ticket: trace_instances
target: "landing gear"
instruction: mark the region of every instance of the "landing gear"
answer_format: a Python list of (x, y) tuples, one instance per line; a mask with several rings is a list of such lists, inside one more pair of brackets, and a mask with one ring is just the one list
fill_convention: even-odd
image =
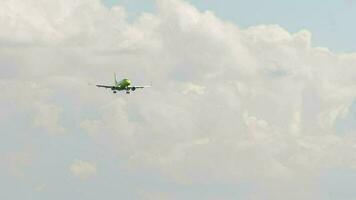
[(116, 94), (118, 92), (114, 90), (113, 93)]
[(130, 91), (128, 90), (127, 89), (126, 94), (130, 94)]

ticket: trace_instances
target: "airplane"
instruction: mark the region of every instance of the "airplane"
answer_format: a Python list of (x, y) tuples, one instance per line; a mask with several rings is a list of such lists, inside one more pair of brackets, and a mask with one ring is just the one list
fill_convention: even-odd
[(152, 87), (148, 85), (144, 86), (133, 86), (132, 87), (131, 82), (128, 78), (127, 80), (126, 78), (120, 81), (117, 81), (117, 77), (115, 73), (114, 76), (114, 84), (113, 86), (101, 85), (96, 85), (97, 87), (104, 88), (112, 89), (113, 93), (117, 93), (117, 91), (126, 91), (126, 94), (130, 94), (130, 91), (135, 91), (137, 89), (141, 89), (150, 87)]

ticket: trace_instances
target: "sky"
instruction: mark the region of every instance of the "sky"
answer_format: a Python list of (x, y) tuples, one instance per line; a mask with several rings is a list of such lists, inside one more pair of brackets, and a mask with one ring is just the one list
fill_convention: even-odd
[[(296, 2), (260, 1), (197, 1), (171, 0), (137, 1), (63, 0), (59, 1), (23, 0), (2, 0), (0, 4), (0, 133), (0, 199), (22, 200), (61, 199), (109, 199), (158, 200), (222, 199), (313, 200), (354, 200), (356, 183), (356, 56), (351, 35), (356, 32), (352, 20), (355, 15), (353, 1), (300, 1)], [(130, 78), (133, 84), (141, 85), (152, 84), (152, 88), (136, 91), (128, 95), (124, 93), (113, 94), (110, 90), (95, 87), (95, 84), (112, 84), (114, 71), (121, 78)]]

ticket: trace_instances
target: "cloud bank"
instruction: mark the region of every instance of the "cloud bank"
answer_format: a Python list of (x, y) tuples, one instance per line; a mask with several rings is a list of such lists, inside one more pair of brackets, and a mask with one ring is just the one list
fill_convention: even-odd
[[(311, 33), (306, 30), (290, 33), (278, 25), (259, 25), (243, 29), (237, 25), (220, 19), (209, 11), (201, 12), (188, 3), (178, 0), (158, 0), (156, 14), (144, 13), (132, 23), (128, 22), (124, 8), (118, 6), (108, 9), (98, 0), (67, 0), (55, 2), (35, 0), (23, 2), (19, 0), (5, 0), (0, 3), (0, 41), (1, 87), (0, 108), (11, 113), (23, 110), (33, 117), (33, 128), (40, 128), (45, 133), (74, 134), (76, 130), (66, 123), (71, 120), (95, 141), (100, 141), (118, 154), (125, 164), (134, 169), (153, 168), (176, 182), (194, 184), (218, 181), (236, 183), (251, 182), (257, 190), (248, 197), (275, 199), (312, 199), (324, 197), (312, 182), (326, 171), (337, 168), (356, 169), (356, 142), (355, 133), (350, 122), (347, 133), (340, 133), (338, 125), (350, 117), (356, 94), (356, 54), (336, 54), (325, 48), (313, 47), (311, 43)], [(153, 88), (129, 96), (113, 94), (86, 84), (110, 82), (113, 71), (138, 83), (153, 81)], [(9, 102), (16, 104), (17, 108), (6, 108)], [(305, 184), (309, 189), (301, 191)]]

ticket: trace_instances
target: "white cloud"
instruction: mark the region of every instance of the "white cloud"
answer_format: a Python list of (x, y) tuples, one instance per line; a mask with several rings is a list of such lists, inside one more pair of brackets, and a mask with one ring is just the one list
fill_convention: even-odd
[(182, 92), (182, 93), (186, 95), (188, 94), (192, 94), (203, 95), (205, 93), (205, 89), (207, 89), (203, 86), (201, 86), (190, 83), (186, 84), (185, 85), (185, 86)]
[[(127, 22), (124, 9), (117, 7), (108, 10), (97, 1), (62, 1), (59, 6), (48, 2), (33, 0), (38, 4), (17, 6), (21, 1), (5, 1), (0, 4), (0, 23), (6, 30), (0, 34), (0, 40), (7, 44), (0, 52), (18, 71), (17, 76), (11, 76), (2, 85), (2, 89), (14, 82), (20, 83), (7, 91), (8, 97), (5, 101), (13, 101), (33, 107), (34, 122), (50, 132), (68, 128), (60, 126), (60, 113), (73, 112), (64, 102), (78, 108), (78, 112), (87, 114), (94, 112), (94, 116), (80, 118), (82, 130), (90, 133), (93, 139), (107, 138), (103, 140), (114, 147), (129, 166), (153, 167), (177, 181), (195, 183), (221, 181), (250, 181), (261, 185), (271, 183), (270, 192), (283, 185), (291, 188), (312, 182), (321, 172), (334, 168), (355, 168), (356, 139), (354, 135), (342, 136), (336, 132), (336, 120), (346, 115), (356, 96), (356, 54), (338, 55), (324, 48), (314, 48), (311, 43), (311, 33), (305, 30), (295, 33), (290, 33), (278, 25), (260, 25), (244, 29), (220, 19), (210, 12), (200, 12), (188, 3), (177, 0), (159, 0), (157, 14), (144, 14), (131, 24)], [(86, 82), (109, 82), (114, 71), (135, 81), (147, 82), (154, 79), (154, 87), (128, 96), (119, 95), (113, 96), (107, 91), (85, 85)], [(97, 171), (94, 165), (78, 160), (70, 168), (71, 172), (82, 178), (88, 178)], [(29, 83), (38, 85), (44, 89), (25, 91)], [(20, 89), (24, 93), (20, 99), (16, 92)], [(37, 91), (51, 91), (43, 94), (37, 96)], [(311, 190), (304, 199), (313, 197)], [(293, 192), (286, 189), (289, 198)], [(71, 115), (75, 121), (78, 115)], [(31, 104), (30, 99), (39, 103)], [(30, 47), (21, 47), (30, 43)], [(4, 4), (12, 9), (5, 9)], [(6, 63), (5, 70), (9, 70)]]
[[(159, 46), (154, 46), (147, 51), (149, 55), (157, 53), (161, 59), (152, 61), (143, 51), (140, 55), (145, 58), (146, 63), (152, 63), (152, 70), (157, 75), (152, 75), (164, 84), (145, 92), (145, 100), (133, 96), (129, 99), (114, 101), (102, 111), (103, 116), (94, 121), (92, 130), (111, 134), (120, 152), (130, 156), (130, 162), (134, 165), (152, 165), (180, 181), (194, 182), (220, 180), (251, 180), (264, 183), (276, 180), (275, 184), (297, 181), (300, 177), (305, 177), (302, 182), (306, 183), (317, 177), (320, 172), (336, 167), (354, 167), (349, 161), (356, 159), (351, 152), (355, 151), (349, 138), (342, 137), (335, 132), (335, 120), (345, 114), (355, 97), (355, 84), (351, 74), (355, 74), (356, 56), (347, 60), (342, 56), (311, 46), (311, 34), (305, 30), (292, 34), (277, 25), (261, 25), (243, 30), (231, 24), (223, 22), (210, 13), (200, 13), (189, 5), (179, 1), (158, 1), (158, 12), (156, 21), (160, 22), (154, 29)], [(180, 84), (192, 81), (201, 87), (189, 85), (183, 96), (177, 93)], [(196, 91), (201, 95), (195, 96)]]
[(61, 108), (57, 105), (51, 102), (50, 98), (53, 92), (48, 88), (42, 87), (35, 82), (31, 81), (13, 80), (5, 79), (0, 81), (0, 88), (2, 91), (2, 95), (0, 98), (0, 102), (10, 102), (16, 104), (16, 108), (31, 115), (34, 127), (38, 127), (43, 129), (46, 133), (54, 134), (63, 133), (66, 129), (60, 125), (59, 116), (61, 112)]
[(92, 177), (97, 174), (97, 169), (95, 165), (89, 162), (80, 160), (77, 160), (71, 164), (69, 168), (70, 172), (75, 176), (79, 177), (79, 178), (84, 180), (88, 179)]

